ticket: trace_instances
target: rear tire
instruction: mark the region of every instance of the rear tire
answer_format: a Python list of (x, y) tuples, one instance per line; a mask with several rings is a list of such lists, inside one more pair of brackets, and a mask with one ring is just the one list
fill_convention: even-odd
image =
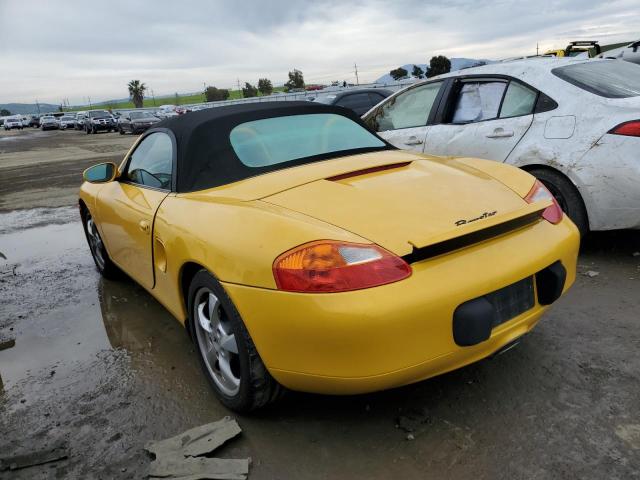
[(528, 171), (543, 183), (555, 197), (562, 209), (577, 226), (581, 236), (586, 235), (589, 231), (589, 225), (587, 212), (584, 203), (580, 194), (576, 187), (563, 175), (552, 170), (544, 169), (533, 169)]
[(221, 285), (209, 272), (203, 269), (194, 276), (188, 291), (188, 304), (190, 332), (196, 347), (200, 364), (218, 399), (228, 408), (237, 412), (248, 412), (265, 406), (279, 399), (284, 392), (284, 388), (276, 382), (266, 369), (246, 328), (237, 310)]

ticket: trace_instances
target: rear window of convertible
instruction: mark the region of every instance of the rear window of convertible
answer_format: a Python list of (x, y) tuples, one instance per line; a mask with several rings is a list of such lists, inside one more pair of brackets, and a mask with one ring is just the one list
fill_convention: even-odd
[(570, 65), (553, 69), (552, 73), (558, 77), (582, 89), (606, 98), (626, 98), (640, 96), (640, 66), (625, 61), (617, 60), (598, 61), (592, 60), (587, 62)]
[(346, 117), (337, 114), (321, 113), (275, 117), (251, 121), (239, 124), (230, 131), (230, 142), (237, 156), (244, 165), (250, 167), (264, 167), (299, 159), (325, 155), (349, 150), (386, 148), (385, 143), (360, 125)]

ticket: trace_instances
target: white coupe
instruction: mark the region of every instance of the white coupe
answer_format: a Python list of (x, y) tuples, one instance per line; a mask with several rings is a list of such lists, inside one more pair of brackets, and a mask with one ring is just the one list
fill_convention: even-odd
[(541, 57), (470, 68), (440, 76), (399, 91), (365, 114), (363, 119), (385, 139), (399, 148), (438, 155), (478, 157), (516, 165), (532, 173), (544, 183), (583, 233), (591, 230), (640, 229), (640, 66), (616, 60), (586, 60)]

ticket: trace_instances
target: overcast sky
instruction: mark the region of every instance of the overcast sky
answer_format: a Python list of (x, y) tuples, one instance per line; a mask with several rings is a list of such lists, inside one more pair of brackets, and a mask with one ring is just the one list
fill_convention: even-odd
[(84, 104), (89, 95), (93, 101), (127, 97), (127, 81), (140, 78), (157, 95), (201, 91), (204, 84), (232, 88), (238, 81), (256, 83), (259, 77), (268, 77), (276, 84), (283, 84), (290, 68), (302, 69), (307, 83), (354, 80), (353, 65), (357, 61), (361, 81), (372, 81), (396, 66), (408, 63), (426, 63), (432, 55), (494, 59), (535, 53), (536, 41), (542, 49), (565, 47), (570, 40), (595, 39), (603, 44), (640, 39), (640, 13), (637, 0), (590, 1), (578, 0), (434, 0), (391, 0), (237, 1), (190, 0), (170, 1), (0, 0), (0, 103), (36, 101), (59, 104), (64, 97), (74, 104)]

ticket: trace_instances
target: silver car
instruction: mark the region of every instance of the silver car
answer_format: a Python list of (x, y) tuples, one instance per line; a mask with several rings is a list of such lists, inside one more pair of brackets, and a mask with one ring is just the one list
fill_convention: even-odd
[(62, 130), (71, 129), (75, 128), (76, 121), (76, 117), (72, 115), (65, 115), (60, 118), (59, 122), (61, 131)]

